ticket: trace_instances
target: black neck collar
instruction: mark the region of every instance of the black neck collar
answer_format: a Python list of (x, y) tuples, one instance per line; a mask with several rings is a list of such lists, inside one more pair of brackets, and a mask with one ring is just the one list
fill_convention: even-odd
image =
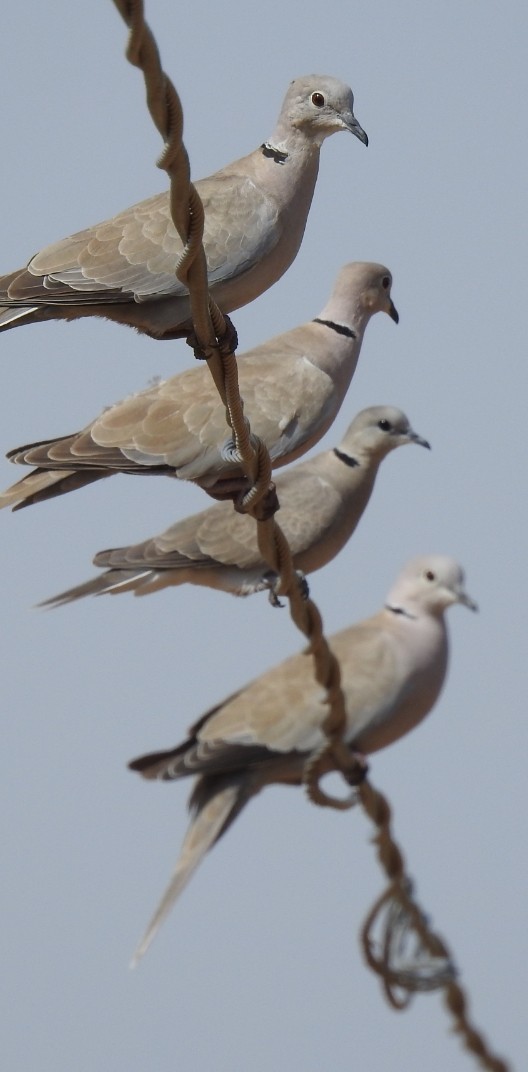
[(334, 448), (333, 451), (336, 457), (341, 461), (348, 466), (353, 467), (358, 467), (360, 463), (359, 463), (357, 459), (352, 456), (348, 455), (337, 448)]
[(313, 322), (321, 324), (328, 327), (337, 333), (352, 339), (357, 339), (357, 333), (345, 325), (339, 324), (333, 321), (319, 318), (314, 318)]
[(267, 142), (260, 145), (264, 156), (272, 158), (277, 163), (284, 164), (289, 154), (274, 147), (271, 143)]
[(403, 607), (386, 604), (385, 608), (391, 612), (396, 615), (400, 615), (407, 618), (411, 620), (416, 620), (416, 616), (412, 614)]

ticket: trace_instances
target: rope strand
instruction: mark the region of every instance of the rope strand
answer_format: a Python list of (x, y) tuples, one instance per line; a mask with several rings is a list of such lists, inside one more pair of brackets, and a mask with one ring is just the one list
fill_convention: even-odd
[[(166, 170), (170, 180), (170, 203), (172, 219), (185, 248), (176, 266), (176, 274), (189, 290), (193, 327), (200, 351), (206, 358), (226, 411), (227, 422), (233, 433), (235, 452), (251, 485), (236, 506), (256, 519), (259, 546), (266, 561), (279, 576), (279, 591), (288, 599), (292, 620), (308, 639), (315, 666), (315, 678), (325, 688), (330, 712), (328, 723), (333, 728), (329, 736), (328, 751), (331, 755), (335, 742), (345, 728), (345, 706), (339, 683), (339, 669), (323, 635), (320, 614), (311, 600), (306, 597), (305, 589), (293, 566), (290, 549), (281, 530), (273, 518), (262, 519), (260, 504), (270, 489), (271, 465), (267, 449), (250, 431), (239, 390), (236, 357), (229, 347), (226, 320), (208, 293), (206, 261), (202, 243), (204, 215), (199, 195), (190, 180), (190, 163), (183, 141), (183, 110), (177, 91), (161, 66), (159, 51), (153, 35), (145, 20), (143, 0), (113, 0), (130, 31), (126, 53), (128, 60), (142, 70), (146, 88), (147, 104), (153, 120), (166, 145), (157, 165)], [(324, 802), (325, 794), (316, 783), (325, 758), (322, 754), (311, 767), (309, 791), (318, 794), (319, 804)]]
[[(190, 163), (183, 141), (183, 110), (176, 89), (162, 69), (157, 43), (145, 20), (142, 0), (113, 0), (130, 32), (126, 53), (129, 62), (141, 69), (145, 80), (147, 104), (153, 120), (165, 143), (157, 166), (165, 170), (170, 178), (170, 203), (172, 219), (184, 246), (176, 267), (176, 276), (189, 290), (195, 352), (207, 360), (233, 433), (235, 452), (251, 485), (235, 506), (256, 519), (260, 553), (279, 578), (275, 592), (288, 598), (292, 620), (308, 639), (316, 680), (325, 690), (329, 712), (322, 727), (328, 742), (308, 759), (303, 778), (310, 799), (316, 804), (343, 810), (359, 802), (377, 830), (374, 838), (380, 863), (390, 883), (370, 911), (360, 934), (366, 962), (381, 978), (386, 996), (393, 1008), (403, 1011), (417, 991), (444, 989), (445, 1003), (465, 1047), (477, 1058), (481, 1067), (492, 1072), (509, 1072), (505, 1062), (493, 1054), (468, 1017), (466, 995), (455, 979), (456, 971), (445, 942), (430, 929), (426, 917), (412, 895), (412, 883), (405, 871), (403, 856), (390, 831), (391, 810), (386, 798), (367, 781), (365, 759), (352, 753), (343, 743), (346, 715), (339, 665), (324, 636), (322, 619), (316, 604), (309, 598), (295, 570), (287, 541), (273, 515), (278, 505), (271, 480), (271, 462), (265, 445), (251, 433), (239, 391), (235, 354), (236, 332), (208, 293), (206, 260), (202, 242), (204, 221), (203, 205), (190, 179)], [(327, 795), (319, 784), (322, 776), (332, 770), (340, 772), (347, 783), (357, 787), (352, 797), (342, 800)], [(376, 927), (382, 931), (381, 941), (375, 938)], [(412, 939), (412, 956), (406, 949)]]

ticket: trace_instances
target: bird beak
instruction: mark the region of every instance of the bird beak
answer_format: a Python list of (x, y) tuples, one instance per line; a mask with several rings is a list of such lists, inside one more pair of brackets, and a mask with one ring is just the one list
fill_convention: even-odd
[(418, 445), (420, 445), (430, 450), (431, 449), (430, 444), (427, 440), (415, 432), (411, 429), (408, 434), (409, 441)]
[(394, 304), (390, 298), (389, 307), (387, 312), (391, 319), (397, 324), (399, 323), (399, 315), (397, 310)]
[(462, 589), (457, 591), (457, 601), (461, 604), (467, 607), (473, 611), (478, 611), (478, 606), (476, 602)]
[(356, 119), (352, 112), (344, 114), (340, 112), (340, 117), (343, 123), (344, 127), (357, 137), (365, 146), (368, 146), (368, 136)]

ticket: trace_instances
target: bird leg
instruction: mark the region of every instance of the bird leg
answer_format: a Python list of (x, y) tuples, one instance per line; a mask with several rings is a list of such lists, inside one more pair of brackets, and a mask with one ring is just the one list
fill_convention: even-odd
[(219, 479), (210, 487), (204, 487), (204, 489), (209, 496), (217, 501), (232, 500), (236, 509), (240, 512), (245, 513), (245, 509), (238, 509), (238, 504), (244, 497), (251, 487), (251, 483), (245, 475), (233, 475), (223, 479)]

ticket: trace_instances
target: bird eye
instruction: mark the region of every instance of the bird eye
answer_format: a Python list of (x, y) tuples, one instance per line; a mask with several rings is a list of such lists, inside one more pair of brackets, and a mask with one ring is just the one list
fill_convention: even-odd
[(386, 290), (390, 287), (391, 281), (390, 277), (385, 275), (382, 279), (382, 287)]
[(386, 419), (381, 419), (378, 423), (378, 427), (385, 432), (391, 431), (392, 430), (392, 426), (388, 420)]
[(431, 582), (435, 580), (436, 580), (436, 576), (434, 572), (430, 570), (426, 570), (424, 574), (425, 578), (429, 581)]
[(314, 92), (311, 97), (311, 100), (314, 105), (319, 108), (323, 107), (325, 103), (325, 99), (323, 95), (319, 92)]

